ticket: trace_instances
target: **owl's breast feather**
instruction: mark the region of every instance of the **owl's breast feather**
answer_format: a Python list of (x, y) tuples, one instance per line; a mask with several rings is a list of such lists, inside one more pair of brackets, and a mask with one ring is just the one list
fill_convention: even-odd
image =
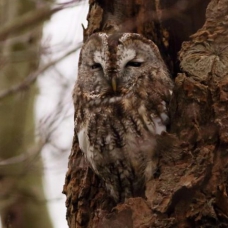
[(84, 127), (78, 132), (77, 137), (78, 135), (79, 145), (80, 149), (81, 149), (86, 157), (86, 158), (94, 170), (95, 171), (97, 171), (95, 162), (94, 157), (93, 147), (90, 144), (87, 132), (87, 128), (86, 126)]

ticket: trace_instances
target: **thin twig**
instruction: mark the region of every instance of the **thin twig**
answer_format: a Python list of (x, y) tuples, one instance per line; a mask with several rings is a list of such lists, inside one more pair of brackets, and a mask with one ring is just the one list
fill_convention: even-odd
[(55, 60), (50, 62), (36, 71), (37, 72), (32, 73), (27, 77), (20, 83), (12, 87), (1, 92), (0, 93), (0, 99), (6, 98), (5, 97), (15, 93), (22, 90), (27, 89), (32, 83), (36, 81), (37, 77), (48, 69), (52, 66), (56, 64), (61, 61), (68, 56), (74, 53), (79, 49), (81, 45), (79, 45), (79, 46), (71, 50), (62, 56)]
[(21, 32), (21, 30), (24, 30), (29, 27), (34, 27), (34, 25), (41, 23), (49, 18), (50, 16), (59, 11), (73, 6), (81, 1), (75, 0), (60, 4), (52, 8), (49, 5), (45, 5), (45, 6), (29, 12), (22, 15), (11, 22), (5, 24), (1, 26), (0, 31), (0, 41), (5, 41), (3, 40), (7, 39), (10, 34), (15, 34)]
[(31, 11), (25, 14), (18, 18), (16, 18), (13, 22), (7, 23), (1, 27), (0, 32), (0, 40), (5, 40), (8, 36), (8, 35), (17, 33), (24, 29), (28, 27), (34, 26), (34, 24), (40, 23), (47, 19), (53, 14), (63, 9), (63, 6), (54, 7), (53, 9), (50, 9), (49, 5), (41, 8)]
[(19, 163), (28, 162), (29, 160), (33, 160), (32, 158), (37, 156), (37, 153), (38, 155), (44, 146), (45, 144), (45, 142), (40, 142), (38, 143), (26, 153), (23, 153), (17, 156), (14, 156), (10, 158), (6, 159), (1, 159), (0, 162), (0, 168), (2, 168), (2, 166), (12, 165), (16, 164), (15, 165)]

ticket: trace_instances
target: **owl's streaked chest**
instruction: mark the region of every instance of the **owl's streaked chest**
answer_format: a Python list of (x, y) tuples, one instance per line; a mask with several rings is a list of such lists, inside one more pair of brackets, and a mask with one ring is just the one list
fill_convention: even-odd
[[(132, 112), (132, 115), (128, 113), (123, 113), (119, 116), (116, 116), (116, 112), (113, 111), (116, 104), (113, 104), (112, 110), (103, 110), (103, 112), (99, 112), (100, 108), (94, 109), (92, 113), (89, 113), (84, 124), (78, 133), (79, 145), (94, 171), (99, 175), (103, 170), (106, 167), (107, 176), (111, 174), (111, 170), (107, 169), (110, 165), (115, 166), (115, 163), (119, 161), (128, 164), (130, 168), (136, 172), (136, 175), (143, 176), (144, 172), (147, 168), (147, 163), (150, 161), (154, 154), (154, 149), (156, 145), (155, 135), (165, 131), (166, 127), (161, 118), (150, 113), (146, 109), (144, 105), (141, 106)], [(151, 174), (146, 174), (148, 179), (150, 179), (154, 172), (149, 173)]]

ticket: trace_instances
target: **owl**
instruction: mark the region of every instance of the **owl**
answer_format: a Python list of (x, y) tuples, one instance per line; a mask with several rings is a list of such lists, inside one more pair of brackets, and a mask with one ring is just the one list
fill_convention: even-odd
[(74, 88), (73, 95), (75, 110), (75, 128), (78, 138), (80, 148), (91, 167), (94, 171), (104, 182), (110, 195), (118, 202), (123, 202), (126, 198), (138, 196), (143, 194), (145, 182), (151, 179), (156, 171), (157, 167), (158, 158), (156, 149), (157, 145), (156, 137), (165, 131), (168, 122), (167, 105), (170, 99), (172, 88), (172, 81), (156, 45), (151, 41), (139, 34), (133, 33), (119, 33), (115, 34), (97, 33), (88, 38), (81, 50), (78, 71), (78, 77)]

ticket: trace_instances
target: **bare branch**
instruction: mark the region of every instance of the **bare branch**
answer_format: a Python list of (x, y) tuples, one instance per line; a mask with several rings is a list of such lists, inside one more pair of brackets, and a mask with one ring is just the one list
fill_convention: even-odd
[(39, 8), (22, 15), (21, 17), (17, 18), (12, 22), (6, 23), (5, 26), (4, 24), (0, 30), (0, 40), (4, 40), (6, 39), (8, 35), (18, 33), (16, 32), (21, 32), (22, 28), (24, 30), (29, 27), (34, 26), (34, 24), (37, 24), (42, 22), (50, 17), (51, 15), (60, 10), (63, 9), (63, 6), (59, 6), (52, 9), (50, 9), (50, 6), (44, 6), (46, 7)]
[(68, 56), (74, 53), (79, 49), (81, 45), (79, 45), (79, 46), (73, 49), (66, 53), (62, 56), (55, 60), (50, 62), (36, 71), (37, 72), (31, 73), (26, 79), (25, 77), (24, 81), (12, 87), (1, 92), (0, 93), (0, 99), (4, 98), (9, 95), (13, 94), (17, 92), (28, 88), (32, 83), (36, 81), (37, 77), (48, 69), (52, 66), (56, 64), (61, 61)]
[(28, 151), (26, 152), (28, 153), (23, 153), (19, 155), (11, 157), (12, 158), (4, 159), (0, 160), (0, 167), (3, 166), (16, 164), (26, 162), (29, 160), (31, 160), (39, 154), (45, 144), (45, 142), (40, 141), (39, 143)]
[(46, 5), (37, 9), (24, 14), (18, 18), (15, 18), (15, 20), (11, 22), (4, 24), (0, 29), (0, 41), (2, 41), (6, 39), (11, 34), (15, 34), (31, 27), (33, 27), (38, 24), (41, 23), (46, 20), (53, 14), (63, 9), (74, 6), (76, 2), (77, 3), (81, 1), (75, 0), (60, 4), (51, 9), (49, 5)]

